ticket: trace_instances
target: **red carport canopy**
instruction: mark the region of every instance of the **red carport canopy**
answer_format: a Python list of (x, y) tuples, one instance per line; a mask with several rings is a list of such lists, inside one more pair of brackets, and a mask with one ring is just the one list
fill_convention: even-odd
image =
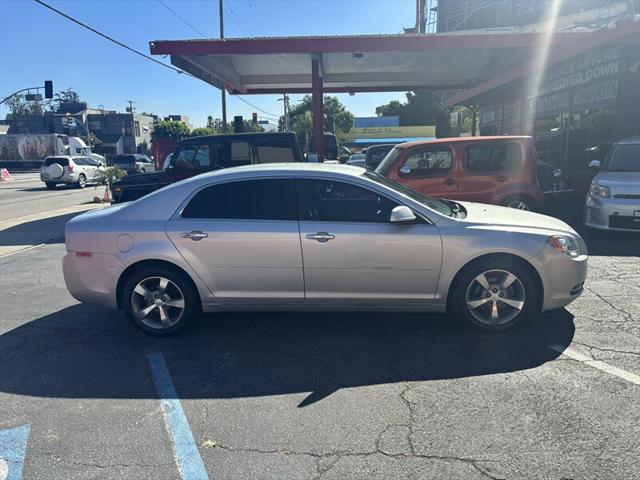
[(155, 41), (150, 43), (151, 54), (170, 55), (172, 64), (214, 86), (235, 94), (312, 93), (315, 150), (321, 154), (323, 125), (322, 103), (323, 93), (348, 92), (404, 91), (429, 88), (446, 89), (466, 89), (485, 81), (529, 58), (548, 40), (552, 49), (578, 45), (588, 32), (555, 33), (549, 41), (545, 33), (466, 33), (353, 36), (182, 40)]

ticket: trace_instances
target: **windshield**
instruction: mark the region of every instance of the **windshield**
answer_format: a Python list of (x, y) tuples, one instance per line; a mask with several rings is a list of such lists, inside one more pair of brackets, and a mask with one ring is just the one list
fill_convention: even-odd
[(386, 176), (388, 172), (400, 154), (402, 153), (403, 149), (399, 147), (394, 147), (383, 159), (378, 166), (375, 171), (377, 173), (381, 175)]
[(366, 171), (363, 176), (378, 183), (401, 193), (406, 196), (430, 209), (447, 216), (454, 217), (455, 210), (450, 203), (437, 199), (426, 196), (414, 190), (399, 183), (392, 181), (376, 172)]
[(606, 159), (603, 169), (604, 171), (615, 172), (640, 172), (640, 144), (630, 144), (628, 145), (617, 145), (613, 147)]

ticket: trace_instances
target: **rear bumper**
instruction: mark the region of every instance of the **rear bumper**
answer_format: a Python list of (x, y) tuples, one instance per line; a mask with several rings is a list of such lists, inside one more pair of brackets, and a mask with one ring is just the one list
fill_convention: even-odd
[(635, 199), (622, 199), (593, 197), (588, 194), (585, 201), (584, 216), (584, 224), (588, 227), (601, 230), (624, 231), (633, 231), (640, 232), (640, 201)]
[(63, 259), (63, 274), (67, 288), (72, 296), (79, 301), (98, 304), (117, 309), (116, 288), (118, 279), (125, 266), (114, 255), (93, 253), (89, 256), (77, 256), (75, 252), (68, 252)]

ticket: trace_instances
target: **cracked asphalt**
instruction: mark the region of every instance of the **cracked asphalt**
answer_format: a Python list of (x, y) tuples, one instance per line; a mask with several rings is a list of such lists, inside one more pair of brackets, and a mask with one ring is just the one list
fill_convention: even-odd
[(147, 336), (128, 323), (121, 313), (78, 303), (66, 292), (60, 266), (65, 245), (55, 242), (0, 260), (0, 430), (31, 424), (23, 475), (25, 479), (177, 479), (179, 474), (146, 354), (162, 352), (210, 479), (419, 479), (442, 478), (479, 479), (640, 479), (640, 386), (559, 352), (568, 349), (632, 374), (640, 375), (640, 237), (586, 238), (593, 253), (585, 293), (566, 309), (542, 314), (528, 327), (497, 335), (481, 335), (459, 328), (453, 318), (439, 315), (376, 313), (259, 313), (206, 315), (194, 328), (176, 338), (160, 339)]

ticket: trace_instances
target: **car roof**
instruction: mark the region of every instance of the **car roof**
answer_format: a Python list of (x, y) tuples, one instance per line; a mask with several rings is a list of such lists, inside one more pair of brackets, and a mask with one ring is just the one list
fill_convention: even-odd
[(359, 176), (364, 172), (364, 168), (341, 164), (330, 164), (297, 162), (289, 163), (277, 163), (255, 164), (217, 170), (201, 174), (192, 178), (203, 179), (211, 179), (209, 178), (221, 179), (225, 177), (235, 177), (250, 176), (257, 173), (267, 176), (272, 175), (288, 175), (305, 174), (309, 173), (314, 174), (330, 173), (341, 174), (349, 176)]
[(411, 148), (416, 146), (436, 144), (446, 144), (467, 142), (490, 141), (528, 140), (532, 140), (531, 136), (502, 135), (500, 136), (485, 136), (441, 138), (429, 140), (418, 140), (399, 144), (398, 146), (402, 148)]
[(295, 132), (246, 132), (242, 133), (234, 133), (214, 135), (208, 135), (192, 137), (182, 140), (181, 143), (185, 143), (193, 141), (200, 141), (204, 139), (213, 139), (232, 138), (236, 139), (258, 137), (258, 138), (271, 137), (288, 137), (295, 136)]
[(632, 137), (627, 137), (619, 140), (615, 142), (615, 145), (629, 145), (640, 144), (640, 136), (630, 136)]

